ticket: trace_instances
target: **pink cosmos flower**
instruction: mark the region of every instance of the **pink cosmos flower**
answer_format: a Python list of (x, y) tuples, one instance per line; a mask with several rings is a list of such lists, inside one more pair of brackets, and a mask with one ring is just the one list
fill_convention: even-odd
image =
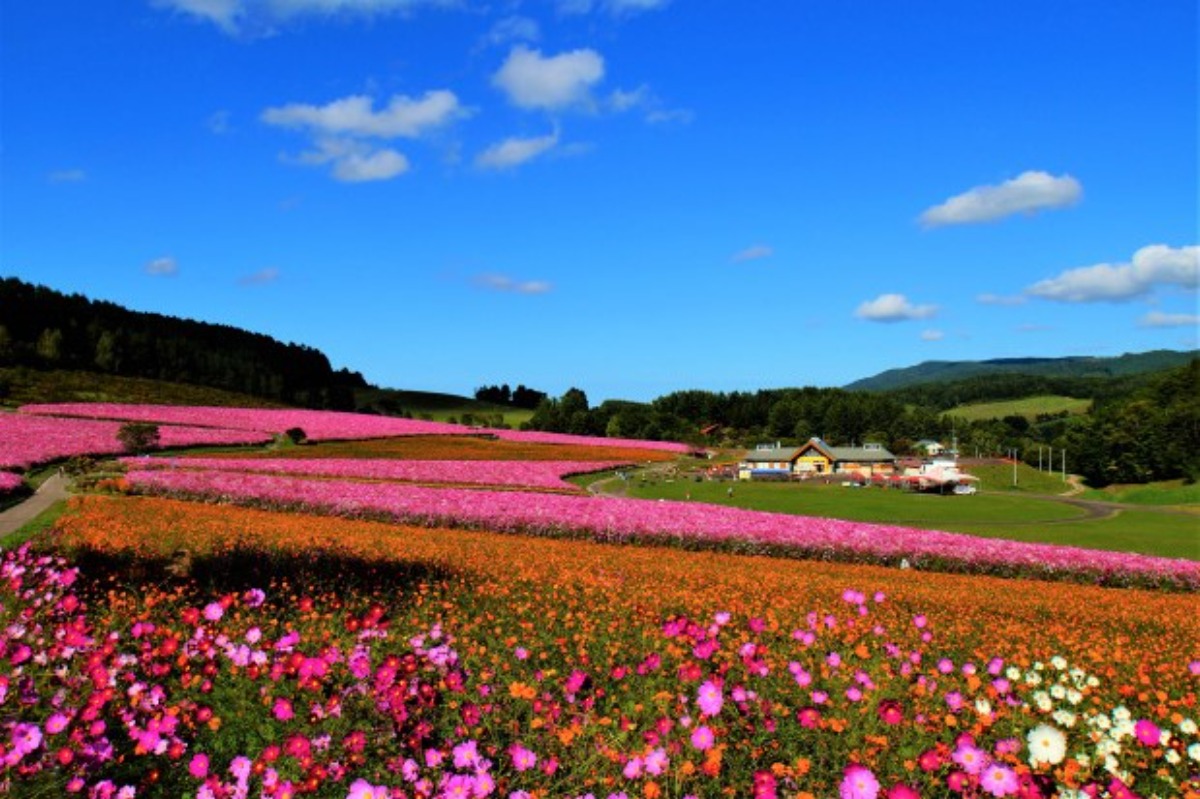
[(969, 774), (978, 775), (988, 765), (989, 759), (986, 753), (980, 749), (970, 744), (964, 742), (959, 745), (952, 755), (953, 761), (957, 763)]
[(669, 765), (669, 758), (663, 748), (657, 748), (649, 752), (645, 757), (645, 765), (647, 773), (653, 776), (657, 776), (663, 773)]
[(1161, 732), (1157, 726), (1149, 720), (1144, 719), (1138, 721), (1135, 725), (1134, 730), (1134, 734), (1138, 741), (1146, 746), (1157, 746), (1160, 740)]
[(723, 696), (721, 686), (710, 680), (701, 685), (698, 692), (697, 702), (703, 714), (709, 716), (715, 716), (720, 713), (723, 705)]
[(901, 783), (898, 783), (889, 789), (885, 795), (887, 799), (920, 799), (920, 795), (918, 791), (909, 785)]
[(715, 737), (711, 729), (705, 725), (701, 725), (694, 730), (691, 735), (691, 743), (696, 749), (704, 751), (709, 749), (715, 744)]
[(841, 799), (878, 799), (880, 785), (874, 774), (865, 767), (856, 764), (847, 767), (844, 773), (844, 777), (839, 787), (839, 792)]
[(512, 760), (514, 769), (519, 772), (523, 772), (536, 766), (537, 760), (536, 754), (532, 751), (518, 744), (514, 744), (507, 750)]
[(1006, 766), (997, 763), (993, 763), (984, 769), (980, 779), (980, 786), (994, 797), (1003, 797), (1016, 793), (1019, 787), (1017, 776), (1011, 769)]
[(274, 703), (273, 708), (273, 714), (276, 719), (282, 721), (289, 720), (294, 717), (294, 712), (292, 704), (287, 698), (277, 698)]
[(205, 619), (215, 622), (223, 616), (224, 610), (223, 606), (218, 602), (214, 602), (209, 604), (204, 608), (203, 613)]
[(189, 774), (196, 779), (203, 780), (208, 776), (209, 760), (208, 756), (202, 753), (198, 753), (190, 760), (188, 768)]

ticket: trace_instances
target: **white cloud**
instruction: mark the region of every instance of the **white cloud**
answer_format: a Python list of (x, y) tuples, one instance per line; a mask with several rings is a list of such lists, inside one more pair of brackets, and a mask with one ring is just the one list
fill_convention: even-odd
[(376, 15), (411, 12), (420, 7), (453, 7), (461, 5), (457, 0), (152, 0), (152, 4), (158, 7), (170, 9), (196, 19), (212, 23), (226, 33), (233, 34), (270, 32), (274, 25), (297, 17), (351, 15), (368, 17)]
[(1195, 327), (1200, 326), (1200, 315), (1183, 313), (1173, 314), (1156, 311), (1148, 313), (1139, 320), (1138, 324), (1142, 327), (1164, 328), (1169, 327)]
[(164, 276), (169, 277), (177, 275), (179, 271), (177, 261), (172, 257), (166, 256), (152, 260), (144, 267), (147, 274), (155, 276)]
[(537, 21), (531, 18), (518, 15), (514, 15), (500, 19), (494, 23), (486, 37), (487, 44), (500, 45), (518, 41), (538, 41), (541, 36), (540, 26)]
[(552, 110), (591, 104), (590, 89), (604, 77), (604, 59), (592, 49), (580, 49), (544, 58), (540, 52), (520, 45), (513, 48), (505, 62), (493, 76), (492, 83), (506, 93), (511, 103), (519, 107), (531, 109), (538, 108)]
[(409, 163), (404, 154), (392, 149), (375, 147), (369, 144), (350, 139), (322, 138), (315, 143), (316, 149), (303, 152), (296, 160), (307, 165), (322, 165), (331, 163), (333, 178), (343, 182), (366, 182), (391, 179), (408, 171)]
[(757, 244), (746, 248), (736, 253), (731, 257), (731, 261), (735, 263), (739, 263), (767, 258), (773, 256), (774, 252), (772, 246), (761, 244)]
[(1200, 246), (1195, 245), (1178, 248), (1158, 244), (1140, 248), (1128, 263), (1111, 264), (1105, 263), (1066, 270), (1056, 277), (1040, 281), (1027, 288), (1026, 294), (1060, 302), (1081, 303), (1102, 301), (1115, 302), (1127, 301), (1150, 293), (1157, 288), (1169, 286), (1195, 290), (1200, 282)]
[(601, 9), (615, 15), (626, 14), (664, 8), (671, 0), (558, 0), (557, 9), (560, 14), (571, 15), (586, 14), (595, 9)]
[(1040, 210), (1065, 207), (1076, 203), (1082, 195), (1081, 183), (1069, 175), (1056, 177), (1042, 171), (1028, 171), (999, 185), (986, 185), (973, 188), (923, 212), (919, 220), (928, 227), (986, 222), (1021, 213), (1033, 214)]
[(85, 171), (81, 169), (68, 169), (66, 170), (58, 170), (50, 173), (46, 178), (52, 183), (67, 183), (82, 182), (86, 180), (87, 176)]
[(855, 312), (856, 317), (870, 321), (883, 322), (889, 323), (909, 320), (930, 318), (936, 315), (937, 305), (914, 305), (902, 294), (884, 294), (875, 299), (862, 303)]
[(631, 91), (615, 90), (608, 96), (607, 105), (615, 111), (620, 113), (652, 103), (654, 99), (648, 86), (643, 85)]
[(531, 295), (548, 293), (552, 288), (551, 283), (536, 280), (528, 281), (517, 281), (507, 276), (496, 274), (484, 274), (476, 277), (475, 281), (477, 285), (495, 291), (517, 293)]
[(291, 128), (307, 128), (323, 134), (347, 135), (383, 138), (417, 138), (428, 131), (464, 116), (468, 113), (459, 103), (455, 94), (447, 90), (427, 91), (423, 97), (416, 99), (403, 95), (393, 95), (385, 108), (375, 111), (373, 98), (361, 95), (354, 95), (333, 101), (323, 106), (295, 103), (267, 109), (262, 113), (262, 120), (268, 124)]
[(260, 117), (268, 124), (302, 130), (313, 137), (314, 148), (301, 154), (295, 161), (311, 165), (333, 163), (332, 175), (338, 180), (345, 182), (364, 182), (390, 179), (408, 171), (409, 162), (405, 155), (394, 149), (370, 143), (365, 139), (419, 138), (454, 120), (468, 115), (469, 111), (460, 105), (454, 93), (446, 90), (427, 91), (420, 99), (394, 94), (385, 107), (375, 111), (373, 98), (361, 95), (348, 96), (321, 106), (296, 103), (265, 109)]
[(923, 331), (920, 335), (921, 341), (932, 342), (944, 340), (945, 335), (943, 331), (934, 329), (928, 329)]
[(223, 135), (231, 131), (230, 123), (231, 113), (226, 110), (220, 110), (210, 115), (206, 122), (207, 126), (211, 132), (217, 135)]
[(476, 158), (476, 166), (489, 169), (506, 169), (515, 167), (531, 160), (547, 152), (555, 147), (559, 140), (558, 131), (545, 136), (527, 138), (511, 137), (489, 147)]
[(281, 275), (280, 269), (273, 267), (268, 267), (251, 274), (243, 277), (238, 280), (239, 285), (248, 286), (263, 285), (275, 282)]
[(977, 294), (976, 301), (981, 304), (1003, 306), (1018, 306), (1027, 302), (1027, 297), (1020, 295), (1000, 295), (992, 293)]

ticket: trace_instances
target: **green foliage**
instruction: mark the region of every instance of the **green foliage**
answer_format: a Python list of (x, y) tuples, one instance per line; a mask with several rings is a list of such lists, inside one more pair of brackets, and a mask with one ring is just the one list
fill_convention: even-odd
[(117, 433), (117, 438), (128, 453), (139, 454), (157, 448), (160, 438), (159, 426), (155, 424), (136, 422), (129, 422), (121, 425)]
[(304, 443), (307, 439), (307, 434), (301, 427), (293, 427), (286, 430), (284, 434), (293, 445), (298, 445)]
[[(182, 382), (240, 392), (285, 403), (317, 408), (352, 409), (353, 389), (367, 385), (360, 374), (333, 370), (326, 356), (313, 348), (280, 342), (270, 337), (234, 328), (154, 314), (134, 312), (112, 303), (93, 301), (79, 295), (67, 295), (13, 278), (0, 279), (0, 324), (5, 331), (0, 349), (0, 365), (63, 369)], [(45, 320), (54, 320), (54, 327), (48, 327)]]
[(84, 371), (48, 370), (20, 367), (0, 368), (0, 383), (7, 387), (7, 393), (0, 393), (5, 405), (16, 406), (31, 403), (92, 402), (143, 403), (232, 407), (284, 407), (277, 403), (261, 398), (208, 387), (169, 382), (145, 378), (124, 377)]

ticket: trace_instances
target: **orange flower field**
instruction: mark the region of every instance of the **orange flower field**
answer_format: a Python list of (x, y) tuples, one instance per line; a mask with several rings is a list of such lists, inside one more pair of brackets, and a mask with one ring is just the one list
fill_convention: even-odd
[[(74, 500), (54, 542), (88, 573), (111, 574), (78, 591), (90, 604), (94, 626), (141, 638), (141, 655), (117, 655), (116, 682), (158, 692), (159, 700), (119, 711), (130, 737), (105, 739), (116, 753), (104, 788), (128, 787), (128, 795), (269, 796), (632, 799), (742, 796), (822, 798), (1200, 796), (1197, 685), (1200, 680), (1200, 631), (1195, 596), (972, 576), (341, 520), (160, 499), (92, 496)], [(50, 710), (15, 727), (8, 757), (44, 784), (83, 788), (82, 771), (55, 765), (48, 741), (65, 722)], [(389, 689), (403, 663), (409, 687), (399, 694)]]

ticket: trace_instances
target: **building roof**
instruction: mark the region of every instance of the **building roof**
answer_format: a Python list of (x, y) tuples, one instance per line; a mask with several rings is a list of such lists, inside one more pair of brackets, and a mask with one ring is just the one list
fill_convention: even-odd
[(800, 448), (793, 447), (789, 448), (781, 448), (759, 449), (748, 451), (743, 458), (743, 461), (752, 463), (763, 462), (789, 462), (795, 459), (800, 452)]
[(861, 447), (827, 447), (837, 461), (871, 462), (892, 461), (897, 457), (881, 445), (868, 445)]
[(879, 444), (867, 444), (861, 447), (838, 447), (830, 446), (820, 438), (813, 438), (803, 446), (802, 450), (811, 447), (816, 449), (829, 459), (838, 462), (850, 461), (855, 462), (873, 462), (894, 461), (896, 456)]

